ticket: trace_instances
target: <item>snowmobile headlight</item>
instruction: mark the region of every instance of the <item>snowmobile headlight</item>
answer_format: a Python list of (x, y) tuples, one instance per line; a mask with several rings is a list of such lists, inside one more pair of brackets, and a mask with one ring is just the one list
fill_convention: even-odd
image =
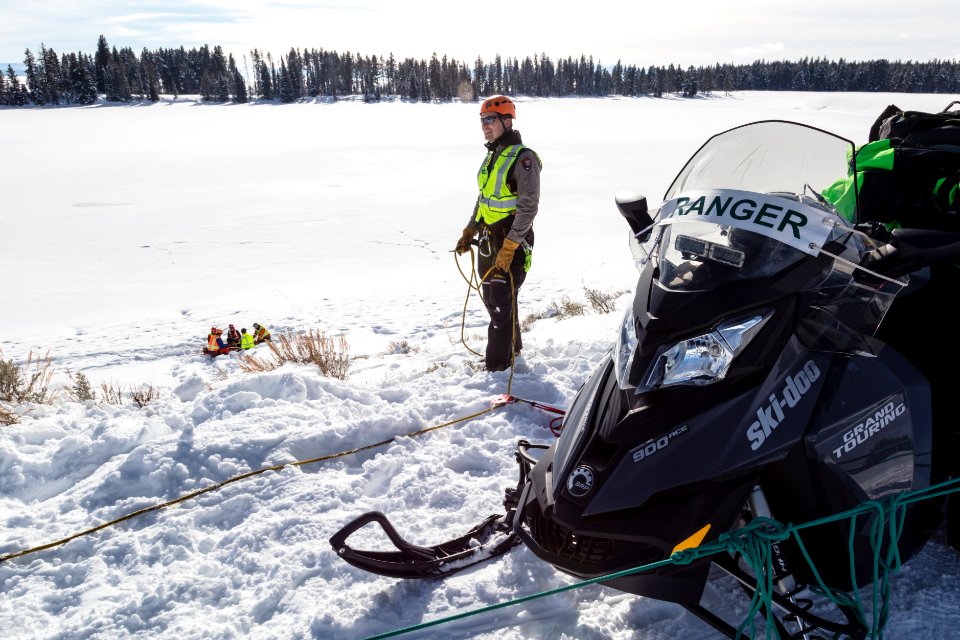
[(617, 338), (614, 353), (615, 368), (618, 384), (621, 389), (628, 389), (632, 387), (628, 379), (633, 363), (635, 351), (638, 341), (636, 330), (636, 322), (631, 305), (626, 310)]
[(725, 378), (734, 359), (760, 330), (772, 314), (772, 309), (724, 321), (709, 333), (683, 340), (670, 346), (662, 347), (648, 373), (635, 392), (640, 393), (674, 385), (705, 385), (715, 383)]

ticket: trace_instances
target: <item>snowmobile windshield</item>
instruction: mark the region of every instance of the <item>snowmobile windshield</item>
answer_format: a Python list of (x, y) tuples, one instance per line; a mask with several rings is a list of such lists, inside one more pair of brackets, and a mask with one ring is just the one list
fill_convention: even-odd
[(797, 123), (782, 121), (762, 121), (741, 126), (713, 136), (691, 157), (665, 193), (664, 201), (668, 201), (685, 191), (711, 189), (733, 189), (764, 193), (776, 192), (814, 195), (847, 175), (849, 159), (855, 150), (855, 143), (825, 131)]
[(661, 288), (674, 291), (701, 292), (712, 291), (737, 281), (766, 281), (801, 261), (830, 256), (819, 276), (799, 289), (809, 307), (806, 316), (813, 319), (803, 331), (808, 348), (851, 353), (870, 353), (864, 338), (873, 335), (890, 304), (905, 283), (873, 275), (859, 267), (865, 253), (877, 247), (871, 239), (858, 231), (818, 193), (847, 172), (847, 158), (854, 144), (827, 132), (791, 122), (765, 121), (739, 127), (713, 137), (690, 159), (666, 193), (649, 233), (642, 234), (643, 244), (632, 234), (631, 246), (639, 267), (654, 269), (653, 276)]

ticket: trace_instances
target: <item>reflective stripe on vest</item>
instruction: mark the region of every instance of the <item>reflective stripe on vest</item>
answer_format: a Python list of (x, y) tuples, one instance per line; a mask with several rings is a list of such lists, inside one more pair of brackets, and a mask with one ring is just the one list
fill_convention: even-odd
[(488, 152), (478, 173), (478, 186), (480, 190), (476, 220), (491, 225), (505, 218), (517, 209), (517, 197), (510, 189), (506, 182), (507, 174), (515, 162), (518, 155), (526, 147), (522, 145), (511, 145), (502, 150), (490, 167), (492, 152)]

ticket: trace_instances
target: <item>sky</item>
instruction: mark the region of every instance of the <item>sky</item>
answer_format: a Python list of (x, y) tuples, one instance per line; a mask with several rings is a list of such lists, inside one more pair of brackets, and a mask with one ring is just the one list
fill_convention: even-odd
[[(58, 400), (29, 407), (20, 424), (0, 428), (0, 555), (43, 544), (249, 471), (340, 452), (395, 438), (389, 445), (328, 461), (261, 474), (49, 550), (0, 563), (0, 639), (124, 638), (357, 640), (574, 583), (523, 547), (442, 581), (395, 580), (362, 572), (341, 561), (327, 540), (363, 511), (382, 510), (411, 542), (430, 545), (463, 534), (488, 515), (502, 512), (503, 489), (516, 484), (516, 440), (551, 443), (550, 415), (519, 403), (415, 438), (403, 435), (487, 409), (503, 392), (563, 409), (612, 347), (638, 278), (614, 196), (619, 189), (644, 192), (655, 205), (685, 161), (710, 135), (758, 119), (792, 119), (865, 142), (870, 124), (889, 103), (911, 110), (940, 110), (948, 95), (750, 92), (694, 99), (612, 98), (517, 99), (519, 129), (544, 162), (533, 265), (518, 299), (522, 319), (567, 299), (585, 304), (584, 286), (613, 296), (615, 312), (532, 321), (515, 374), (484, 372), (459, 340), (466, 289), (451, 252), (476, 199), (476, 169), (485, 152), (475, 104), (366, 103), (348, 99), (284, 105), (203, 105), (188, 97), (145, 104), (2, 109), (4, 198), (0, 239), (1, 357), (22, 363), (30, 352), (54, 358), (54, 390), (82, 371), (98, 393), (104, 384), (126, 393), (124, 405)], [(591, 585), (403, 638), (502, 640), (717, 640), (722, 636), (676, 605)], [(949, 640), (960, 623), (960, 558), (940, 532), (893, 577), (887, 639)], [(325, 378), (313, 367), (294, 365), (261, 374), (242, 371), (237, 353), (211, 360), (199, 353), (211, 325), (250, 328), (256, 320), (278, 335), (308, 328), (346, 337), (352, 362), (347, 380)], [(715, 579), (706, 588), (707, 605), (738, 622), (747, 606), (732, 580)], [(473, 295), (464, 319), (467, 344), (482, 352), (488, 316)], [(159, 397), (141, 410), (130, 401), (129, 389), (152, 385)], [(349, 539), (358, 548), (385, 548), (383, 537), (365, 529)], [(429, 187), (409, 176), (426, 170)]]
[(922, 0), (910, 3), (882, 0), (869, 3), (838, 3), (831, 0), (741, 0), (730, 3), (696, 0), (679, 3), (626, 3), (615, 0), (585, 2), (534, 0), (510, 3), (453, 3), (442, 0), (367, 0), (320, 3), (303, 0), (265, 2), (261, 0), (131, 1), (101, 0), (1, 0), (0, 5), (0, 62), (22, 62), (24, 49), (38, 50), (41, 43), (60, 53), (78, 51), (93, 52), (100, 34), (112, 45), (135, 50), (219, 44), (239, 60), (253, 48), (279, 55), (295, 47), (428, 60), (433, 53), (471, 64), (479, 57), (490, 61), (495, 56), (521, 58), (545, 53), (551, 58), (586, 55), (603, 64), (668, 65), (696, 66), (718, 63), (745, 63), (760, 59), (796, 60), (806, 56), (863, 60), (879, 58), (922, 61), (960, 57), (960, 42), (956, 37), (955, 3), (950, 0)]

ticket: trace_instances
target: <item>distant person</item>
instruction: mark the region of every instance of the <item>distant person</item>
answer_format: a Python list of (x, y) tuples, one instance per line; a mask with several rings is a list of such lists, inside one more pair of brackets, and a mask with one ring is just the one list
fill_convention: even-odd
[(232, 349), (239, 349), (241, 344), (241, 333), (237, 330), (233, 324), (230, 324), (228, 328), (227, 335), (227, 342), (228, 346)]
[(539, 208), (541, 160), (535, 151), (524, 145), (519, 132), (512, 127), (516, 112), (515, 104), (508, 96), (495, 96), (481, 102), (480, 118), (487, 154), (478, 174), (479, 196), (469, 221), (455, 247), (458, 254), (469, 251), (474, 237), (479, 233), (477, 266), (482, 279), (482, 298), (490, 317), (485, 362), (487, 371), (502, 371), (511, 365), (513, 355), (522, 349), (517, 306), (517, 295), (530, 267), (534, 235), (532, 225)]
[(254, 344), (254, 339), (253, 335), (248, 333), (246, 328), (242, 328), (241, 331), (240, 348), (243, 350), (247, 350), (253, 348)]
[(271, 342), (270, 333), (263, 325), (254, 322), (253, 326), (255, 331), (254, 336), (254, 344), (257, 345), (263, 342)]
[(204, 352), (212, 357), (224, 354), (229, 354), (230, 350), (228, 345), (222, 338), (223, 331), (214, 326), (208, 335), (208, 343), (204, 349)]

